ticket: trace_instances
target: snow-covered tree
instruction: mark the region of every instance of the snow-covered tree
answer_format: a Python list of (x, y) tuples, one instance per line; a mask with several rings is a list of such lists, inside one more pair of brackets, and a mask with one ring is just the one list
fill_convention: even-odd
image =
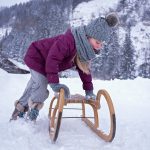
[(128, 30), (126, 34), (125, 40), (123, 45), (121, 57), (120, 62), (120, 78), (125, 79), (134, 79), (135, 77), (135, 52), (131, 39), (131, 27), (129, 23), (127, 30)]

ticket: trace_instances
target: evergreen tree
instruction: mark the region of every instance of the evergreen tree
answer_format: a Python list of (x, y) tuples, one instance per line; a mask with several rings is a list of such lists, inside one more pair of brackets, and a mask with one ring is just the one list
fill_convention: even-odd
[(120, 62), (121, 60), (120, 64), (121, 62), (120, 67), (121, 67), (120, 70), (121, 75), (120, 78), (125, 79), (134, 79), (135, 77), (135, 53), (134, 48), (132, 44), (131, 37), (131, 27), (132, 26), (128, 25), (127, 31), (124, 43), (121, 57)]
[(147, 49), (143, 49), (143, 51), (145, 51), (144, 63), (140, 65), (138, 70), (139, 72), (139, 76), (143, 77), (144, 78), (150, 78), (150, 47), (147, 47)]
[(98, 56), (92, 64), (92, 69), (94, 76), (94, 77), (106, 80), (115, 79), (118, 74), (118, 63), (119, 53), (118, 49), (119, 51), (119, 46), (117, 32), (118, 31), (114, 30), (111, 35), (110, 41), (103, 46), (103, 50), (102, 48), (99, 56)]
[(105, 73), (106, 73), (109, 78), (109, 79), (113, 79), (116, 78), (116, 77), (118, 73), (118, 66), (119, 50), (119, 45), (118, 41), (117, 30), (114, 30), (112, 33), (110, 40), (111, 38), (111, 40), (108, 46), (109, 46), (108, 52), (108, 56), (106, 62), (105, 62), (107, 65)]
[(104, 45), (104, 46), (100, 51), (99, 57), (98, 55), (97, 58), (96, 57), (94, 61), (93, 59), (91, 66), (92, 72), (94, 77), (104, 80), (106, 79), (106, 71), (105, 71), (107, 67), (106, 61), (108, 56), (108, 52), (109, 50), (107, 45)]

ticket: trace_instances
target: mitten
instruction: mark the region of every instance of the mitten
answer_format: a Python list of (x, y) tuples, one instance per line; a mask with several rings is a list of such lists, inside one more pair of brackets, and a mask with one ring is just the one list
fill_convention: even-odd
[(61, 88), (63, 88), (65, 93), (65, 98), (69, 98), (70, 96), (70, 90), (69, 89), (66, 85), (57, 83), (51, 83), (50, 86), (54, 92), (59, 92)]
[(96, 96), (93, 92), (93, 90), (86, 90), (85, 93), (85, 98), (86, 100), (93, 99), (91, 100), (96, 100)]

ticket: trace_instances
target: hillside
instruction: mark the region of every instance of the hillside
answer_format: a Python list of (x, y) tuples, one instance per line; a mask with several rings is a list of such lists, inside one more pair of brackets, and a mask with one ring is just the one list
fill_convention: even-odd
[(62, 1), (57, 0), (47, 1), (39, 0), (35, 1), (33, 0), (26, 3), (21, 4), (12, 6), (12, 7), (3, 9), (0, 13), (0, 52), (9, 58), (12, 58), (18, 61), (23, 63), (23, 58), (26, 51), (31, 42), (32, 41), (47, 37), (50, 37), (65, 32), (67, 28), (71, 26), (74, 27), (78, 26), (82, 24), (87, 24), (91, 20), (108, 13), (114, 11), (118, 14), (120, 21), (119, 26), (112, 35), (112, 39), (107, 47), (103, 50), (98, 58), (94, 61), (92, 65), (93, 70), (93, 75), (97, 78), (105, 80), (108, 80), (116, 78), (123, 79), (133, 79), (139, 76), (146, 78), (150, 78), (150, 46), (149, 42), (150, 32), (150, 21), (149, 17), (150, 13), (150, 2), (147, 0), (131, 0), (133, 1), (127, 0), (128, 1), (120, 0), (114, 0), (110, 2), (109, 0), (100, 3), (100, 0), (84, 0), (72, 1), (73, 0)]

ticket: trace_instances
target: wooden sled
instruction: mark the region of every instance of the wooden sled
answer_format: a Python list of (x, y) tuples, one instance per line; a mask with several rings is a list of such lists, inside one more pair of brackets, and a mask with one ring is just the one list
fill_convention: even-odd
[[(63, 110), (64, 106), (68, 104), (75, 103), (80, 103), (82, 106), (82, 114), (81, 118), (83, 122), (84, 121), (99, 137), (108, 142), (110, 142), (114, 139), (116, 130), (116, 122), (115, 113), (113, 105), (111, 98), (106, 90), (99, 90), (97, 94), (96, 100), (85, 100), (84, 96), (80, 95), (71, 96), (71, 98), (69, 99), (64, 99), (64, 91), (65, 90), (61, 89), (59, 95), (54, 97), (51, 101), (49, 109), (49, 115), (48, 115), (50, 120), (49, 127), (49, 132), (52, 142), (55, 142), (57, 139), (59, 133), (61, 122)], [(100, 129), (99, 122), (99, 116), (98, 111), (101, 107), (101, 99), (102, 95), (105, 100), (106, 100), (106, 104), (108, 105), (110, 125), (109, 126), (109, 132), (107, 133), (103, 132), (103, 131), (104, 130)], [(86, 112), (85, 105), (87, 105), (92, 107), (94, 116), (94, 120), (93, 122), (86, 116)], [(55, 105), (54, 103), (55, 100)]]

